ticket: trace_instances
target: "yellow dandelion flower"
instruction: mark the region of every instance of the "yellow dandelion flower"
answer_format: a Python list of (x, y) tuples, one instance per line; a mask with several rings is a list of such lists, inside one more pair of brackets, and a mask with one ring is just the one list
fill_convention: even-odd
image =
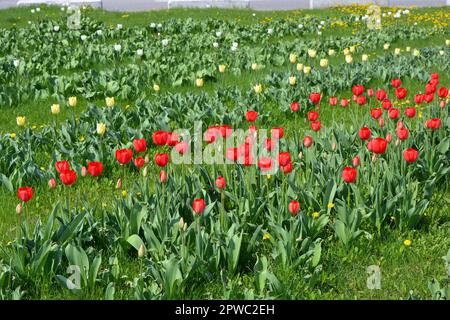
[(264, 233), (263, 238), (263, 240), (269, 240), (271, 237), (269, 233)]
[(320, 216), (320, 213), (318, 212), (313, 212), (312, 216), (315, 220), (316, 219)]
[(412, 242), (411, 240), (407, 239), (405, 240), (404, 240), (403, 244), (405, 244), (403, 245), (407, 247), (411, 246)]
[(334, 207), (334, 203), (329, 203), (327, 207), (330, 209), (332, 209)]

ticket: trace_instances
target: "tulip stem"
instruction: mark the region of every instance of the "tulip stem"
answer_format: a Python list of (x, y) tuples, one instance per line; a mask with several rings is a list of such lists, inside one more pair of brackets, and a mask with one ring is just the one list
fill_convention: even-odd
[(224, 192), (221, 188), (220, 192), (221, 194), (221, 214), (220, 218), (221, 222), (221, 225), (223, 229), (223, 231), (226, 231), (227, 227), (226, 223), (226, 219), (225, 214), (226, 214), (225, 209), (225, 199)]

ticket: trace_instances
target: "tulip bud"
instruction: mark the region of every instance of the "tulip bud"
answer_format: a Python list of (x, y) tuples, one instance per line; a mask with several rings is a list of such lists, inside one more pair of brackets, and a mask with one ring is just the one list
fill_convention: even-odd
[(386, 137), (386, 141), (389, 142), (393, 141), (392, 140), (392, 136), (389, 132)]
[(143, 244), (141, 244), (138, 250), (138, 258), (140, 258), (144, 257), (145, 253), (145, 248)]
[(444, 108), (446, 104), (447, 103), (443, 100), (444, 101), (440, 101), (440, 108)]
[(146, 167), (144, 168), (142, 173), (145, 178), (148, 174), (148, 167)]
[(353, 167), (358, 167), (360, 164), (360, 158), (359, 156), (355, 156), (352, 160), (352, 163)]
[(50, 189), (54, 189), (56, 186), (56, 182), (54, 178), (52, 178), (48, 181), (48, 185)]
[(404, 125), (403, 121), (398, 121), (397, 124), (397, 128), (399, 129), (404, 127)]
[(84, 177), (87, 175), (87, 168), (83, 166), (81, 170), (81, 174), (83, 178)]
[(149, 163), (150, 160), (149, 155), (146, 155), (144, 159), (145, 163)]
[(165, 183), (167, 180), (167, 174), (165, 170), (161, 170), (160, 173), (160, 181), (161, 183)]
[(254, 89), (255, 93), (259, 94), (260, 93), (262, 92), (262, 85), (260, 84), (258, 84), (254, 86)]
[(117, 181), (116, 185), (116, 189), (121, 189), (122, 187), (122, 180), (119, 178)]
[(258, 65), (256, 63), (252, 63), (251, 68), (251, 69), (255, 71), (256, 69), (257, 71)]
[(334, 141), (332, 144), (332, 150), (335, 151), (336, 149), (336, 144)]
[(302, 160), (303, 154), (301, 151), (298, 155), (299, 160)]
[(16, 213), (19, 215), (22, 213), (23, 207), (21, 203), (19, 203), (16, 207)]
[(398, 139), (396, 139), (395, 145), (398, 146), (400, 144), (400, 140)]
[(160, 90), (160, 86), (157, 84), (153, 84), (153, 89), (155, 92), (159, 92)]
[(179, 221), (179, 226), (181, 230), (183, 229), (185, 222), (184, 224), (184, 220), (182, 216)]
[(377, 158), (377, 155), (374, 153), (373, 152), (372, 158), (372, 162), (376, 162)]
[(378, 122), (379, 122), (380, 127), (383, 127), (384, 125), (384, 119), (382, 118), (380, 118)]
[(187, 229), (187, 223), (184, 223), (183, 230), (184, 233)]

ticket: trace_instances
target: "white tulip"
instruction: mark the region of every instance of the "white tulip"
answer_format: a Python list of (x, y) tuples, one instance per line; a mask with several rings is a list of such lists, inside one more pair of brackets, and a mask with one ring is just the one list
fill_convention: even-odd
[(120, 44), (115, 44), (114, 46), (114, 50), (118, 52), (121, 51), (122, 48)]
[(81, 37), (80, 37), (82, 41), (84, 41), (88, 38), (87, 37), (86, 35), (81, 35)]
[(54, 26), (53, 28), (54, 32), (58, 32), (60, 29), (60, 27), (58, 26)]
[(17, 59), (13, 61), (14, 68), (15, 66), (16, 68), (19, 67), (20, 63), (20, 60)]
[(303, 24), (299, 24), (298, 27), (300, 29), (304, 28), (303, 27)]
[(163, 39), (161, 42), (163, 46), (167, 46), (169, 42), (169, 40), (167, 39)]
[(271, 28), (270, 28), (267, 30), (268, 34), (272, 34), (273, 33), (273, 29)]
[(119, 30), (123, 29), (123, 25), (121, 24), (117, 24), (117, 29)]
[(97, 35), (102, 35), (102, 29), (101, 31), (100, 29), (96, 31)]
[(218, 42), (214, 42), (213, 45), (214, 48), (218, 48), (219, 47), (219, 43)]
[(143, 54), (143, 49), (137, 49), (136, 53), (138, 56), (142, 56)]
[(223, 32), (217, 31), (216, 33), (216, 37), (221, 37), (222, 33)]
[(155, 23), (151, 23), (150, 26), (151, 28), (155, 28), (156, 26), (156, 24)]

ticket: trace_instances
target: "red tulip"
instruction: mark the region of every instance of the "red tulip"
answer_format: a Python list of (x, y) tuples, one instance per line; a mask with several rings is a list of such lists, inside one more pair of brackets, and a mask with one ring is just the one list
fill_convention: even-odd
[(400, 87), (395, 90), (395, 94), (398, 100), (399, 99), (404, 99), (407, 95), (407, 89)]
[(424, 95), (422, 94), (416, 94), (415, 93), (414, 98), (416, 104), (421, 104), (424, 100)]
[(377, 154), (381, 154), (385, 153), (387, 147), (388, 141), (385, 139), (378, 137), (369, 142), (368, 149), (373, 152)]
[(332, 106), (336, 106), (338, 102), (338, 101), (337, 97), (330, 97), (329, 100), (329, 104)]
[(399, 116), (399, 109), (397, 108), (391, 108), (390, 110), (389, 108), (388, 114), (389, 118), (393, 120), (397, 119)]
[(197, 215), (201, 215), (204, 211), (206, 207), (205, 203), (203, 199), (196, 198), (193, 202), (192, 204), (192, 208), (195, 214)]
[(319, 113), (315, 111), (311, 111), (307, 113), (308, 120), (311, 121), (316, 121), (318, 119), (319, 115)]
[(171, 147), (172, 147), (176, 146), (179, 141), (179, 135), (177, 133), (173, 132), (168, 132), (167, 135), (167, 140), (166, 144)]
[(378, 101), (382, 101), (386, 99), (387, 97), (387, 92), (382, 89), (378, 89), (380, 90), (377, 90), (376, 94), (376, 98)]
[(247, 143), (247, 142), (239, 146), (239, 152), (238, 150), (239, 155), (241, 155), (248, 156), (251, 152), (253, 147), (253, 143)]
[(268, 171), (272, 169), (273, 162), (271, 158), (269, 157), (261, 157), (258, 162), (258, 166), (261, 170), (262, 171)]
[(370, 98), (371, 97), (374, 95), (374, 90), (371, 88), (367, 90), (367, 94)]
[(320, 93), (314, 92), (310, 94), (310, 101), (314, 104), (318, 104), (320, 101), (321, 97)]
[(407, 107), (405, 110), (405, 115), (409, 118), (413, 118), (415, 116), (416, 112), (416, 108), (411, 107)]
[(144, 158), (140, 157), (136, 157), (138, 158), (135, 158), (134, 163), (136, 167), (140, 168), (144, 166), (145, 162)]
[(425, 122), (425, 127), (429, 129), (436, 130), (440, 128), (441, 124), (441, 120), (438, 118), (432, 118), (434, 119), (430, 119)]
[(249, 122), (253, 122), (257, 119), (258, 115), (258, 112), (254, 111), (247, 111), (246, 114), (246, 120)]
[(377, 119), (381, 117), (382, 115), (382, 109), (380, 108), (373, 108), (371, 111), (371, 116), (375, 119)]
[(221, 125), (216, 128), (219, 130), (220, 134), (223, 138), (227, 138), (231, 135), (233, 131), (231, 127), (232, 126), (226, 125)]
[(88, 167), (87, 169), (89, 173), (92, 177), (96, 177), (100, 175), (101, 174), (103, 170), (103, 166), (101, 162), (88, 162)]
[(271, 137), (275, 139), (279, 139), (283, 138), (284, 134), (284, 129), (282, 128), (272, 128), (271, 131)]
[(207, 143), (211, 143), (215, 142), (216, 138), (220, 136), (221, 135), (220, 131), (217, 126), (212, 126), (207, 129), (204, 135), (204, 139)]
[(364, 141), (364, 140), (368, 140), (371, 136), (371, 132), (370, 128), (366, 127), (364, 127), (359, 130), (359, 135), (360, 139)]
[(284, 166), (281, 167), (282, 171), (286, 174), (290, 173), (291, 171), (292, 173), (293, 167), (292, 162), (290, 162)]
[(132, 160), (133, 154), (131, 149), (118, 149), (120, 150), (116, 150), (115, 155), (116, 158), (119, 163), (123, 165), (128, 163)]
[(288, 209), (292, 216), (296, 216), (298, 213), (300, 209), (300, 203), (297, 201), (292, 200), (289, 204), (288, 207)]
[(409, 134), (409, 130), (403, 127), (402, 128), (398, 128), (396, 131), (397, 135), (400, 141), (401, 140), (406, 140), (408, 138)]
[(363, 85), (354, 85), (352, 89), (353, 94), (357, 96), (359, 96), (364, 93), (365, 89)]
[(297, 112), (299, 110), (300, 106), (298, 102), (292, 102), (291, 105), (291, 109), (293, 112)]
[(436, 84), (431, 83), (427, 83), (425, 87), (425, 94), (434, 94), (436, 92), (437, 88)]
[(433, 73), (430, 75), (430, 79), (439, 79), (439, 74), (437, 73)]
[(366, 96), (358, 96), (356, 100), (356, 101), (358, 105), (362, 105), (366, 104), (367, 100)]
[(438, 95), (439, 97), (444, 99), (448, 97), (449, 93), (449, 90), (445, 87), (441, 87), (438, 91)]
[(384, 119), (383, 118), (379, 118), (378, 121), (380, 127), (383, 127), (384, 125)]
[(439, 79), (430, 79), (429, 82), (429, 84), (436, 86), (439, 84)]
[(347, 183), (353, 183), (356, 181), (357, 175), (357, 171), (355, 168), (351, 167), (346, 167), (343, 169), (342, 176), (343, 180)]
[(407, 163), (412, 163), (416, 161), (418, 157), (418, 152), (416, 149), (412, 148), (409, 148), (405, 150), (404, 149), (403, 156)]
[(280, 166), (285, 166), (289, 163), (291, 162), (290, 152), (280, 152), (278, 156), (278, 161)]
[(398, 121), (396, 127), (397, 125), (397, 129), (405, 127), (404, 126), (404, 125), (403, 121)]
[(59, 161), (55, 163), (55, 166), (58, 173), (59, 171), (59, 173), (66, 170), (70, 170), (70, 163), (69, 165), (68, 161)]
[(60, 179), (64, 185), (71, 185), (76, 182), (77, 178), (77, 175), (75, 171), (71, 170), (67, 170), (60, 172)]
[(386, 110), (389, 110), (392, 106), (392, 104), (390, 100), (388, 99), (384, 99), (382, 102), (382, 108)]
[(141, 153), (146, 151), (147, 143), (146, 145), (146, 141), (143, 137), (142, 139), (134, 139), (133, 144), (134, 148), (137, 153)]
[(19, 189), (18, 187), (17, 195), (20, 200), (24, 202), (27, 202), (32, 199), (33, 195), (33, 191), (32, 187), (20, 187)]
[(167, 144), (168, 138), (168, 132), (161, 130), (154, 132), (152, 136), (153, 142), (155, 145), (162, 146)]
[(167, 180), (167, 174), (165, 170), (161, 170), (159, 175), (160, 177), (160, 181), (161, 183), (165, 183)]
[(340, 102), (340, 105), (343, 107), (347, 107), (349, 103), (348, 99), (344, 98), (342, 98)]
[(178, 142), (175, 146), (176, 151), (181, 154), (185, 154), (189, 149), (189, 143), (185, 141), (181, 141), (183, 142)]
[(162, 154), (156, 154), (155, 157), (155, 162), (158, 166), (163, 167), (164, 167), (168, 164), (169, 160), (169, 158), (168, 154), (164, 153), (160, 153)]
[(352, 160), (352, 163), (353, 167), (358, 167), (360, 164), (360, 158), (359, 156), (355, 156)]
[(391, 80), (391, 83), (394, 88), (396, 88), (400, 87), (401, 83), (402, 83), (400, 79), (398, 78)]
[(220, 176), (216, 179), (215, 183), (218, 189), (224, 189), (226, 186), (226, 181), (224, 177)]
[(306, 148), (308, 148), (312, 145), (313, 141), (312, 137), (308, 136), (305, 136), (303, 140), (303, 143)]
[(432, 102), (434, 99), (434, 94), (432, 93), (428, 94), (425, 94), (424, 96), (424, 100), (428, 103)]
[(310, 123), (310, 126), (312, 130), (316, 132), (320, 130), (321, 128), (321, 122), (319, 121), (314, 121)]

